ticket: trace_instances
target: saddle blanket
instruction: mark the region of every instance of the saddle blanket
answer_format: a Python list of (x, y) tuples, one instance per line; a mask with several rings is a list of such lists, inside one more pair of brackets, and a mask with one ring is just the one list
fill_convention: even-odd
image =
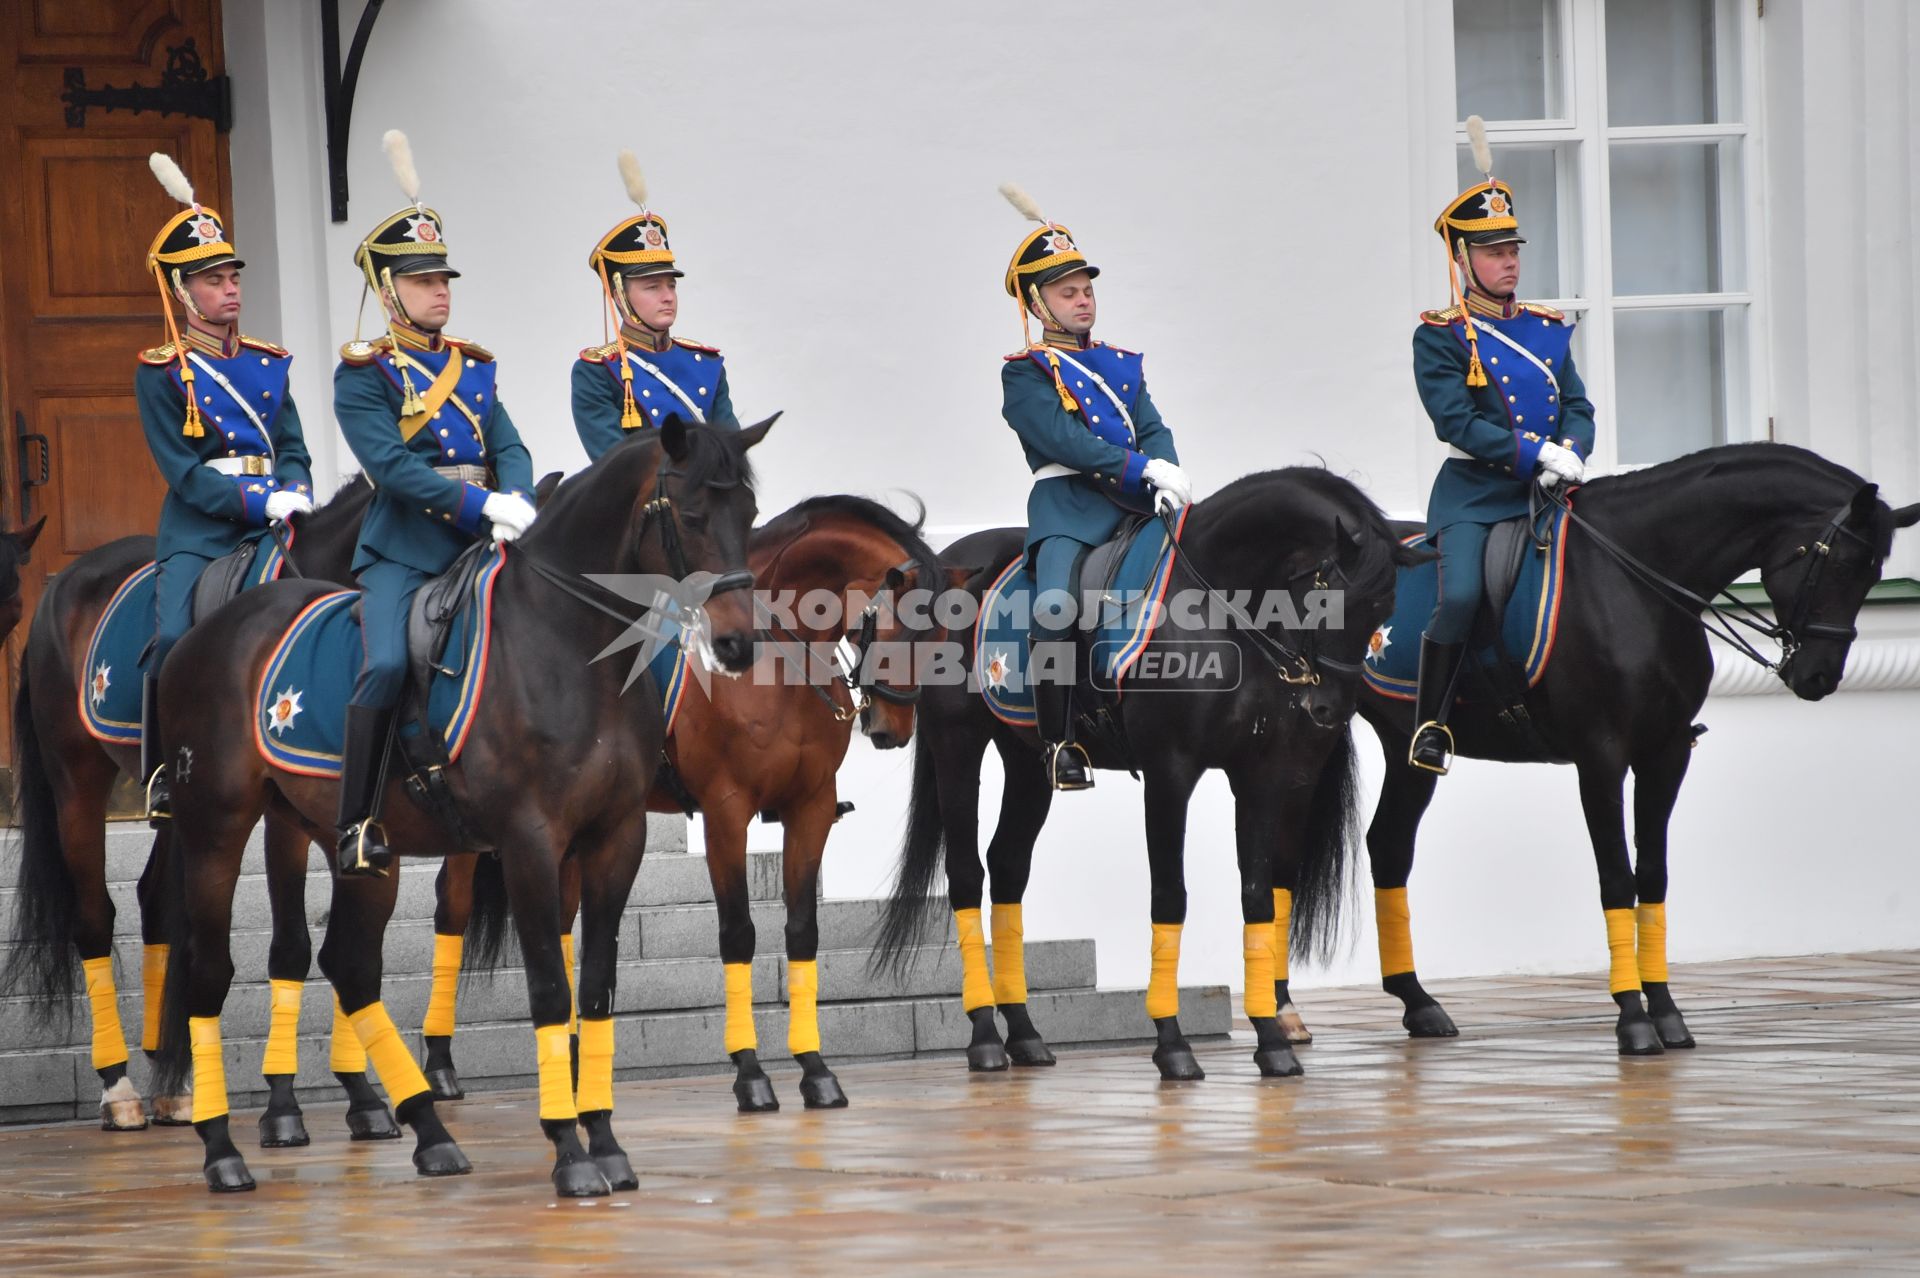
[[(1102, 590), (1091, 636), (1094, 672), (1104, 686), (1119, 694), (1122, 681), (1148, 647), (1159, 622), (1171, 572), (1174, 551), (1164, 524), (1156, 519), (1145, 522), (1122, 553), (1110, 581), (1083, 580), (1079, 586), (1083, 602), (1091, 590)], [(1034, 589), (1025, 554), (1009, 563), (984, 594), (974, 633), (973, 668), (980, 690), (995, 717), (1015, 727), (1031, 727), (1037, 722), (1033, 694), (1025, 679), (1028, 660), (1028, 620)], [(1183, 532), (1188, 508), (1182, 508), (1175, 528)]]
[[(1546, 550), (1529, 543), (1506, 610), (1501, 638), (1506, 652), (1523, 671), (1529, 687), (1538, 684), (1552, 655), (1563, 594), (1567, 512), (1561, 509), (1550, 520)], [(1438, 561), (1398, 570), (1394, 614), (1371, 636), (1363, 675), (1371, 690), (1396, 700), (1414, 700), (1418, 682), (1419, 640), (1438, 600)], [(1484, 667), (1492, 667), (1501, 659), (1492, 641), (1484, 605), (1476, 622), (1473, 658)], [(1424, 534), (1406, 539), (1408, 546), (1425, 547), (1429, 537)]]
[[(338, 591), (313, 600), (290, 623), (271, 653), (256, 693), (254, 736), (257, 749), (274, 767), (308, 776), (339, 777), (344, 744), (346, 707), (363, 658), (360, 618), (353, 610), (359, 591)], [(404, 734), (424, 730), (440, 734), (449, 760), (457, 760), (468, 737), (485, 689), (493, 614), (493, 588), (506, 558), (503, 550), (495, 548), (475, 576), (472, 591), (453, 618), (443, 653), (433, 669), (424, 712), (400, 729)], [(682, 644), (663, 644), (647, 667), (662, 695), (664, 712), (671, 724), (685, 685), (686, 654)]]
[[(157, 563), (148, 563), (124, 579), (97, 621), (89, 641), (79, 706), (82, 722), (91, 737), (113, 744), (138, 745), (141, 735), (142, 661), (156, 630)], [(277, 579), (286, 561), (277, 542), (263, 541), (256, 545), (254, 561), (243, 580), (242, 590)]]

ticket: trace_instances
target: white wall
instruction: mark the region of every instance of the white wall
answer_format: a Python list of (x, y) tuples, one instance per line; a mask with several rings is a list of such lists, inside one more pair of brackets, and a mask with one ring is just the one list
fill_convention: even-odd
[[(758, 457), (768, 512), (812, 492), (912, 490), (946, 534), (1021, 519), (1027, 487), (1019, 451), (998, 417), (997, 366), (1019, 333), (998, 279), (1023, 226), (993, 191), (1007, 177), (1023, 182), (1103, 266), (1101, 334), (1149, 353), (1152, 386), (1203, 494), (1248, 470), (1323, 457), (1395, 512), (1419, 511), (1441, 453), (1413, 397), (1406, 349), (1416, 309), (1444, 301), (1443, 259), (1428, 224), (1453, 189), (1451, 28), (1447, 7), (1410, 0), (1354, 9), (1295, 0), (1228, 0), (1184, 9), (1132, 0), (1102, 6), (1098, 23), (1002, 0), (955, 6), (816, 3), (422, 0), (386, 8), (376, 27), (354, 111), (351, 222), (326, 223), (317, 3), (229, 16), (241, 116), (234, 147), (237, 236), (271, 218), (276, 296), (324, 482), (352, 462), (324, 424), (333, 349), (350, 335), (360, 284), (350, 256), (360, 234), (400, 202), (377, 141), (386, 127), (406, 128), (460, 269), (453, 329), (498, 351), (507, 402), (543, 470), (581, 463), (567, 415), (567, 374), (576, 349), (602, 339), (587, 249), (627, 209), (612, 161), (620, 146), (637, 149), (686, 270), (683, 331), (725, 348), (742, 414), (789, 414)], [(1913, 102), (1904, 93), (1920, 28), (1894, 0), (1770, 1), (1766, 21), (1774, 334), (1779, 432), (1873, 473), (1897, 501), (1920, 499), (1913, 421)], [(1920, 874), (1895, 801), (1910, 777), (1917, 694), (1890, 690), (1805, 706), (1781, 696), (1719, 697), (1676, 822), (1672, 946), (1677, 959), (1919, 942)], [(1571, 771), (1466, 763), (1441, 787), (1412, 889), (1421, 969), (1431, 975), (1602, 967), (1603, 929)], [(1095, 935), (1106, 982), (1145, 980), (1146, 886), (1138, 788), (1120, 774), (1058, 803), (1029, 898), (1030, 936)], [(1189, 978), (1238, 983), (1241, 960), (1227, 788), (1210, 779), (1197, 797), (1189, 843)], [(882, 885), (898, 834), (911, 754), (855, 746), (841, 788), (860, 807), (837, 831), (826, 866), (830, 894), (864, 894)], [(1912, 610), (1881, 610), (1866, 624), (1903, 652), (1920, 639)], [(1350, 961), (1301, 981), (1373, 978), (1370, 932)], [(1379, 753), (1361, 728), (1370, 777)]]

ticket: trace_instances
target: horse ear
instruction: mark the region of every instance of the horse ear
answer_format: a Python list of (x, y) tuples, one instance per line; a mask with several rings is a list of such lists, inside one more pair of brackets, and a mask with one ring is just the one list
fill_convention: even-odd
[(543, 507), (557, 489), (564, 476), (561, 471), (555, 471), (542, 476), (535, 486), (534, 495), (536, 509)]
[(1364, 538), (1359, 530), (1348, 528), (1343, 518), (1336, 516), (1334, 524), (1337, 545), (1335, 558), (1342, 564), (1348, 564), (1358, 557), (1364, 545)]
[(750, 449), (762, 441), (775, 423), (783, 414), (777, 411), (756, 425), (740, 429), (737, 434), (742, 451)]
[(663, 421), (659, 429), (662, 445), (669, 457), (676, 462), (684, 461), (689, 454), (688, 425), (677, 412), (671, 412)]
[(1909, 528), (1920, 522), (1920, 502), (1897, 509), (1892, 512), (1893, 524), (1894, 528)]
[(1439, 558), (1438, 553), (1434, 550), (1416, 547), (1404, 541), (1395, 540), (1394, 547), (1393, 562), (1397, 568), (1411, 568), (1433, 562)]
[(19, 548), (22, 562), (29, 562), (31, 549), (44, 527), (47, 517), (44, 515), (14, 537)]
[(1876, 483), (1867, 482), (1855, 494), (1851, 503), (1850, 520), (1870, 521), (1874, 510), (1879, 503), (1879, 491)]

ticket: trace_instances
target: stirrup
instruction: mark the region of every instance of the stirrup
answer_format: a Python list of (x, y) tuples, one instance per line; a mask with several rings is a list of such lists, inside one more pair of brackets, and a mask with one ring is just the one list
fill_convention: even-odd
[[(1047, 758), (1048, 777), (1053, 788), (1062, 791), (1079, 791), (1093, 788), (1094, 784), (1090, 762), (1083, 748), (1074, 742), (1050, 743)], [(1069, 751), (1077, 756), (1078, 779), (1062, 780), (1062, 756)], [(1068, 767), (1076, 766), (1070, 758), (1066, 762)]]
[(161, 764), (146, 781), (145, 794), (146, 818), (151, 828), (160, 829), (163, 822), (170, 821), (172, 816), (170, 790), (166, 781), (166, 768)]
[[(1410, 743), (1408, 761), (1411, 766), (1443, 776), (1447, 775), (1456, 750), (1453, 735), (1446, 724), (1435, 721), (1428, 721), (1418, 726)], [(1422, 743), (1429, 733), (1445, 738), (1438, 765), (1420, 758)]]
[[(393, 854), (385, 844), (384, 830), (378, 822), (369, 819), (355, 823), (342, 833), (336, 849), (336, 868), (340, 877), (364, 877), (387, 878)], [(378, 853), (374, 856), (368, 856), (368, 834), (370, 828), (377, 833), (372, 846)]]

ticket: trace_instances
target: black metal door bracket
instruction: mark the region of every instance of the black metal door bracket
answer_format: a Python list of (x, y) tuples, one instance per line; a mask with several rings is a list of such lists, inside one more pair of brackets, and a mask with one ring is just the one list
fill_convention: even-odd
[(347, 153), (354, 96), (367, 42), (385, 0), (366, 0), (343, 69), (340, 58), (339, 21), (339, 0), (322, 0), (323, 84), (327, 135), (330, 218), (334, 224), (347, 221), (348, 203)]
[(220, 134), (230, 132), (232, 121), (230, 78), (226, 75), (208, 76), (193, 38), (188, 39), (181, 45), (168, 48), (168, 62), (158, 85), (103, 86), (88, 88), (84, 67), (65, 68), (61, 100), (66, 103), (65, 122), (69, 128), (84, 128), (89, 108), (101, 108), (109, 113), (124, 109), (131, 113), (156, 112), (164, 116), (175, 114), (212, 121)]

